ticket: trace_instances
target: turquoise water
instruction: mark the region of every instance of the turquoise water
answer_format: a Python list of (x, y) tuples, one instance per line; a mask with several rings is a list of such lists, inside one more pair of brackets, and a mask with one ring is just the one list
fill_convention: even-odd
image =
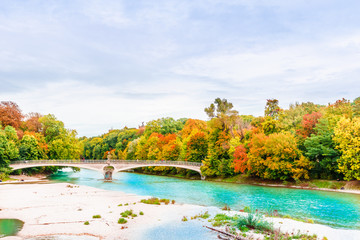
[(17, 219), (0, 219), (0, 238), (7, 236), (13, 236), (17, 234), (22, 228), (24, 223), (21, 221)]
[(352, 229), (360, 229), (360, 195), (320, 191), (266, 187), (239, 184), (219, 183), (196, 180), (188, 180), (166, 177), (123, 172), (114, 174), (114, 182), (106, 182), (99, 180), (103, 178), (102, 174), (91, 170), (82, 169), (80, 172), (60, 172), (50, 177), (52, 180), (68, 182), (76, 184), (89, 186), (103, 189), (164, 198), (174, 199), (178, 202), (208, 206), (222, 207), (226, 204), (230, 206), (232, 210), (239, 210), (247, 206), (253, 209), (258, 209), (262, 211), (277, 210), (281, 214), (303, 219), (313, 219), (315, 222), (339, 228)]

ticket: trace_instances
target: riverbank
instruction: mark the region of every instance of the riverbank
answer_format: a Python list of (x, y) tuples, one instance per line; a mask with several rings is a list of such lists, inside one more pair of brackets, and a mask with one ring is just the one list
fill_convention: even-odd
[[(312, 190), (323, 191), (338, 192), (356, 194), (360, 194), (360, 181), (352, 180), (354, 181), (346, 181), (324, 180), (308, 180), (296, 183), (297, 182), (283, 182), (279, 181), (263, 180), (255, 178), (248, 177), (241, 175), (235, 175), (237, 176), (226, 178), (206, 178), (206, 181), (227, 183), (240, 184), (246, 184), (258, 186), (275, 187)], [(173, 174), (171, 173), (153, 172), (137, 170), (139, 171), (132, 171), (139, 174), (162, 176), (174, 177), (176, 178), (194, 180), (200, 180), (200, 177), (195, 175)]]
[[(114, 191), (103, 190), (95, 188), (64, 183), (53, 183), (49, 184), (38, 184), (4, 185), (0, 186), (0, 218), (16, 218), (25, 222), (23, 229), (18, 234), (19, 239), (25, 239), (37, 236), (58, 235), (77, 235), (92, 236), (98, 239), (144, 239), (144, 235), (150, 229), (170, 223), (182, 223), (181, 219), (185, 216), (189, 219), (198, 213), (208, 211), (213, 215), (222, 210), (216, 208), (185, 204), (152, 205), (140, 203), (141, 199), (148, 197)], [(324, 235), (330, 240), (345, 239), (357, 239), (360, 235), (360, 230), (349, 230), (335, 229), (322, 225), (298, 222), (290, 219), (268, 218), (273, 221), (276, 227), (280, 227), (282, 231), (300, 231), (318, 235), (320, 240)], [(121, 213), (130, 209), (138, 216), (128, 219), (126, 224), (117, 224)], [(96, 215), (100, 215), (100, 218), (92, 218)], [(203, 225), (211, 225), (207, 221)], [(145, 213), (140, 216), (140, 212)], [(89, 225), (84, 224), (88, 221)]]
[(360, 194), (360, 181), (346, 181), (324, 180), (309, 180), (296, 183), (297, 182), (286, 182), (266, 180), (261, 180), (256, 178), (252, 178), (240, 175), (228, 178), (209, 178), (206, 180), (210, 181), (227, 183), (242, 184), (246, 184), (258, 186), (277, 187), (297, 189), (301, 189), (321, 191), (339, 192), (346, 193), (356, 194)]
[(12, 184), (31, 183), (45, 183), (50, 181), (47, 179), (47, 175), (43, 174), (38, 174), (36, 175), (31, 176), (25, 175), (10, 175), (8, 179), (8, 180), (0, 182), (0, 184)]

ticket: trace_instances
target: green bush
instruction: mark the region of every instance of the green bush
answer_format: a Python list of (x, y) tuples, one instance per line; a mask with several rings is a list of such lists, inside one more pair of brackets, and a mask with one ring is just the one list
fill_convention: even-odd
[(85, 225), (89, 225), (90, 224), (89, 221), (85, 221), (84, 224)]
[(93, 217), (94, 219), (99, 218), (101, 218), (101, 215), (94, 215)]
[(120, 213), (121, 216), (125, 218), (129, 216), (132, 216), (133, 214), (133, 210), (127, 210), (125, 211)]
[(141, 211), (140, 210), (139, 215), (143, 215), (145, 214)]
[(123, 224), (127, 223), (127, 220), (124, 218), (119, 218), (118, 223), (119, 224)]
[(266, 221), (262, 216), (262, 215), (255, 213), (248, 213), (247, 216), (239, 216), (237, 220), (235, 220), (235, 225), (240, 229), (245, 227), (249, 229), (254, 229), (258, 230), (263, 231), (273, 232), (273, 224), (271, 223)]

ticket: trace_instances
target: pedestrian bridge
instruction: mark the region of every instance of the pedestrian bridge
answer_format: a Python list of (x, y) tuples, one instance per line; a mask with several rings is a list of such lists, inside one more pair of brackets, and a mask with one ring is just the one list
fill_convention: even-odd
[(137, 168), (154, 166), (173, 167), (182, 168), (195, 171), (199, 173), (202, 180), (206, 177), (202, 175), (200, 168), (202, 164), (197, 162), (177, 161), (146, 160), (25, 160), (23, 161), (15, 161), (10, 164), (10, 167), (14, 170), (22, 169), (27, 168), (47, 166), (53, 166), (72, 167), (83, 168), (98, 171), (104, 174), (105, 179), (110, 180), (112, 179), (112, 173), (115, 172), (125, 171)]

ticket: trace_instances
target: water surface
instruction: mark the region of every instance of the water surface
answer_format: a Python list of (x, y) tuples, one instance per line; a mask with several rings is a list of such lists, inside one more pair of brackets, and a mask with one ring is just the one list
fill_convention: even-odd
[(352, 229), (360, 229), (360, 195), (321, 191), (281, 188), (257, 186), (241, 184), (220, 183), (197, 180), (186, 180), (177, 178), (121, 172), (113, 175), (114, 181), (110, 182), (100, 181), (103, 177), (101, 173), (89, 170), (83, 169), (79, 172), (60, 172), (52, 176), (51, 179), (56, 181), (69, 182), (76, 184), (89, 186), (103, 189), (156, 197), (174, 199), (178, 202), (198, 205), (222, 207), (226, 204), (233, 210), (239, 210), (247, 206), (253, 209), (258, 209), (262, 211), (268, 211), (277, 210), (280, 214), (302, 219), (313, 219), (315, 222), (339, 228)]
[(21, 221), (17, 219), (0, 219), (0, 238), (7, 236), (15, 236), (22, 228), (24, 223)]

